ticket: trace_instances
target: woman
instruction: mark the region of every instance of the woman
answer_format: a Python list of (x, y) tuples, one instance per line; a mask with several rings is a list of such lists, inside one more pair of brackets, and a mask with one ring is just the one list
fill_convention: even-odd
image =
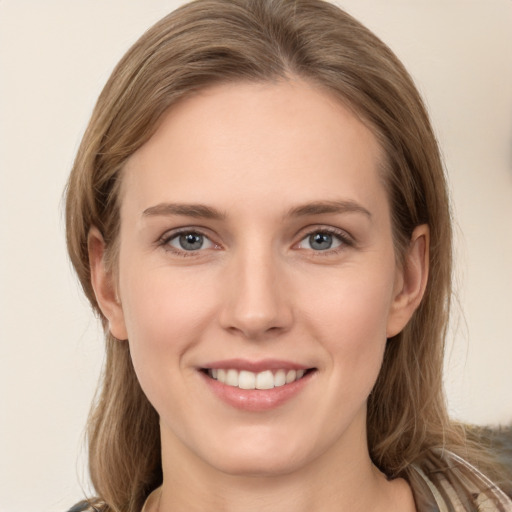
[(333, 5), (316, 0), (199, 0), (179, 9), (152, 27), (121, 60), (100, 96), (71, 173), (67, 196), (67, 235), (70, 255), (89, 300), (104, 322), (108, 356), (102, 389), (91, 414), (89, 429), (90, 472), (98, 496), (75, 509), (139, 511), (206, 510), (360, 510), (511, 510), (507, 496), (471, 464), (497, 482), (506, 476), (447, 416), (442, 387), (442, 355), (449, 308), (451, 267), (451, 226), (445, 180), (437, 146), (424, 106), (407, 72), (387, 47), (359, 23)]

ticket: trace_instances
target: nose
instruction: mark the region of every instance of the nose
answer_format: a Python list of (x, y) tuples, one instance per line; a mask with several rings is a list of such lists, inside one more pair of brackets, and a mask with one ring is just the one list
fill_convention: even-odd
[(223, 303), (220, 319), (223, 328), (234, 334), (238, 334), (249, 340), (257, 340), (268, 339), (288, 330), (293, 322), (293, 317), (291, 304), (292, 298), (278, 258), (269, 250), (259, 250), (253, 247), (233, 257), (226, 277), (224, 290), (226, 294)]

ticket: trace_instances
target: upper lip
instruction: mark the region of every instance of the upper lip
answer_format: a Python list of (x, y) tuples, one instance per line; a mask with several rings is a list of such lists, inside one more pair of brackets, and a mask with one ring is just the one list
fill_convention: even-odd
[(256, 373), (268, 370), (277, 370), (281, 369), (288, 370), (306, 370), (312, 367), (285, 360), (271, 359), (265, 359), (254, 361), (237, 358), (211, 362), (201, 366), (204, 369), (234, 369), (240, 371), (244, 370)]

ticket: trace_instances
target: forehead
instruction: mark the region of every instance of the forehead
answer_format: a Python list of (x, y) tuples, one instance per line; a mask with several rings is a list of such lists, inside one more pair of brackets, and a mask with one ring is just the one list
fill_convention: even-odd
[(329, 94), (305, 82), (292, 81), (276, 83), (239, 83), (214, 86), (178, 103), (166, 113), (153, 137), (130, 158), (123, 171), (121, 198), (137, 202), (140, 210), (160, 201), (184, 199), (196, 202), (231, 204), (237, 197), (248, 207), (271, 197), (280, 197), (284, 201), (301, 203), (317, 199), (336, 200), (342, 195), (366, 204), (375, 201), (375, 193), (382, 193), (379, 173), (382, 151), (373, 133), (351, 110)]

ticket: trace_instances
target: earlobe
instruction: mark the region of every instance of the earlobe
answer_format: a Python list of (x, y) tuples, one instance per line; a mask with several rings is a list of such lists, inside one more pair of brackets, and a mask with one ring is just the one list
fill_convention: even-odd
[(430, 234), (428, 225), (424, 224), (415, 228), (412, 234), (408, 250), (405, 255), (403, 267), (400, 273), (400, 278), (396, 287), (387, 327), (387, 338), (392, 337), (399, 333), (406, 325), (421, 302), (427, 285), (429, 269), (429, 236)]
[(91, 271), (91, 283), (95, 293), (96, 299), (101, 310), (108, 322), (110, 333), (116, 338), (120, 340), (126, 340), (128, 336), (126, 330), (122, 306), (117, 293), (117, 287), (113, 273), (107, 266), (105, 260), (105, 243), (101, 234), (96, 227), (92, 227), (89, 232), (88, 237), (88, 252)]

